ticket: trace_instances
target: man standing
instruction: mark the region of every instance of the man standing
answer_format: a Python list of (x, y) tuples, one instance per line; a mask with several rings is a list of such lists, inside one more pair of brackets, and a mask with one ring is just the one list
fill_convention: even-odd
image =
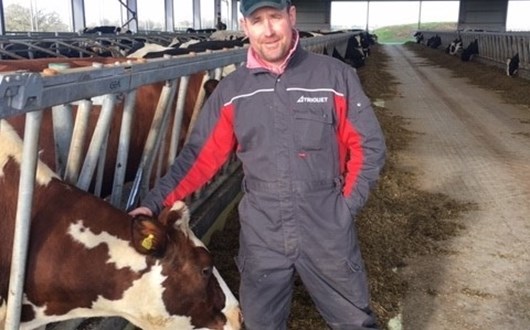
[(353, 218), (363, 206), (383, 167), (385, 155), (384, 137), (369, 100), (364, 93), (354, 69), (330, 57), (309, 53), (300, 47), (296, 28), (296, 8), (287, 0), (264, 1), (254, 0), (241, 0), (242, 26), (250, 42), (246, 65), (222, 80), (203, 108), (189, 141), (176, 159), (171, 169), (149, 193), (132, 215), (158, 213), (163, 206), (185, 198), (211, 178), (234, 150), (242, 163), (244, 174), (242, 186), (245, 194), (239, 205), (241, 227), (239, 252), (236, 261), (241, 274), (240, 299), (246, 329), (286, 329), (290, 309), (295, 271), (298, 273), (321, 315), (332, 329), (365, 329), (377, 327), (370, 305), (368, 285)]

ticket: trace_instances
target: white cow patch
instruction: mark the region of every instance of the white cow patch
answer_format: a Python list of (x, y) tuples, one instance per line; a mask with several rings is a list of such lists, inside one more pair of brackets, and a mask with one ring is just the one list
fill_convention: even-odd
[(137, 272), (146, 268), (147, 266), (146, 259), (132, 248), (127, 240), (120, 239), (106, 232), (96, 234), (91, 231), (89, 227), (84, 226), (82, 220), (80, 220), (69, 226), (68, 233), (75, 241), (80, 243), (89, 249), (92, 249), (101, 244), (107, 245), (109, 252), (109, 258), (106, 263), (114, 263), (117, 269), (125, 268), (128, 267)]
[[(162, 268), (161, 264), (156, 264), (150, 271), (137, 280), (133, 282), (132, 286), (124, 292), (123, 298), (119, 300), (109, 300), (100, 296), (93, 303), (90, 308), (77, 308), (72, 310), (66, 315), (50, 317), (45, 315), (46, 306), (38, 307), (33, 305), (38, 320), (21, 325), (22, 330), (35, 328), (47, 323), (65, 320), (73, 318), (90, 317), (102, 317), (118, 315), (128, 320), (135, 325), (144, 329), (160, 330), (179, 329), (193, 329), (190, 316), (171, 316), (167, 311), (161, 298), (164, 290), (162, 284), (166, 277), (161, 274)], [(116, 311), (122, 311), (127, 310), (126, 314), (123, 313), (117, 314)], [(29, 301), (24, 302), (31, 304)]]
[(198, 39), (193, 39), (191, 40), (190, 40), (181, 44), (179, 47), (179, 48), (184, 49), (188, 48), (188, 46), (199, 43), (202, 41)]
[(127, 55), (127, 58), (142, 58), (147, 54), (151, 52), (157, 52), (172, 49), (172, 47), (165, 47), (157, 44), (151, 43), (145, 43), (144, 47), (141, 48), (134, 52), (134, 53)]
[[(14, 159), (19, 164), (21, 164), (23, 146), (23, 142), (22, 140), (12, 126), (6, 120), (0, 120), (0, 177), (4, 176), (3, 170), (10, 157)], [(47, 185), (52, 178), (58, 178), (58, 176), (47, 166), (43, 163), (39, 161), (37, 165), (36, 178), (36, 182), (40, 185)]]
[(213, 273), (217, 280), (225, 296), (225, 306), (221, 312), (227, 317), (227, 323), (224, 327), (224, 330), (230, 330), (234, 329), (239, 328), (239, 320), (240, 314), (239, 303), (231, 291), (226, 283), (221, 276), (216, 268), (214, 266)]

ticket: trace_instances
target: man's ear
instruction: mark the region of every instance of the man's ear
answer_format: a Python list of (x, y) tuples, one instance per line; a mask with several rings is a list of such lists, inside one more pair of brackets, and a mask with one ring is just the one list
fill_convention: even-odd
[(293, 26), (293, 29), (296, 25), (296, 7), (294, 5), (290, 5), (289, 10), (289, 16), (292, 28)]
[(240, 17), (239, 23), (240, 27), (242, 27), (244, 32), (247, 38), (248, 36), (246, 22), (245, 18), (243, 16), (241, 19)]

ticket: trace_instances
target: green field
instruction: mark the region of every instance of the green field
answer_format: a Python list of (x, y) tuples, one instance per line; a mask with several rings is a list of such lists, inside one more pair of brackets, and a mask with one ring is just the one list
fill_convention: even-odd
[[(377, 34), (379, 44), (380, 43), (403, 43), (407, 41), (415, 40), (413, 35), (418, 29), (418, 24), (406, 24), (408, 25), (385, 26), (369, 32)], [(440, 31), (445, 30), (452, 31), (456, 30), (456, 22), (436, 22), (434, 23), (422, 23), (420, 27), (421, 30), (431, 30)]]

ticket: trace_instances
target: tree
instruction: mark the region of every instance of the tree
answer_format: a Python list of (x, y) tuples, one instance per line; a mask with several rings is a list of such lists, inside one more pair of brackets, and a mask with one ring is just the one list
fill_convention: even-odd
[(5, 11), (6, 27), (6, 31), (13, 32), (33, 31), (34, 32), (66, 32), (70, 30), (69, 26), (62, 21), (60, 16), (55, 12), (46, 12), (41, 9), (37, 9), (32, 17), (30, 9), (17, 4), (12, 4), (7, 7)]

